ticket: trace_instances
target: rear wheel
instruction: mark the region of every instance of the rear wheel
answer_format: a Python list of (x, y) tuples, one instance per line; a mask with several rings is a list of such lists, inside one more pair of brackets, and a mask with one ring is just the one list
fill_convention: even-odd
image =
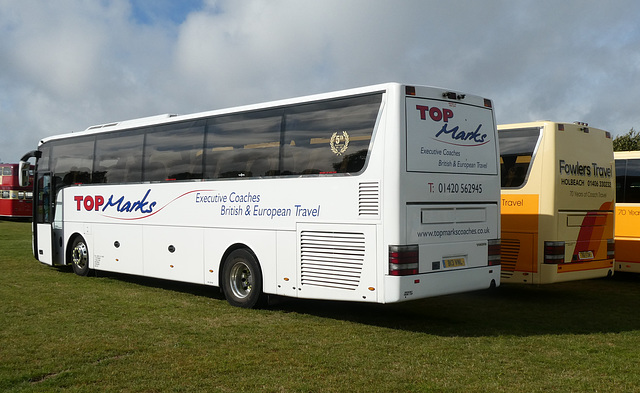
[(225, 261), (222, 274), (223, 277), (222, 288), (228, 303), (234, 306), (246, 308), (251, 308), (264, 306), (266, 298), (262, 291), (263, 287), (261, 270), (259, 265), (252, 253), (244, 249), (239, 249), (231, 252)]
[(87, 276), (89, 272), (89, 267), (88, 248), (86, 242), (82, 236), (78, 236), (74, 238), (68, 257), (69, 262), (72, 266), (75, 273), (80, 276)]

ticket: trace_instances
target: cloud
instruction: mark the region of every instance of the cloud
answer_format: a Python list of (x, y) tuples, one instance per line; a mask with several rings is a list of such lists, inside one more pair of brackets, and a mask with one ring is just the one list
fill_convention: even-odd
[(0, 59), (0, 160), (15, 161), (45, 136), (84, 129), (91, 125), (164, 113), (186, 113), (392, 81), (440, 86), (493, 98), (499, 124), (544, 119), (564, 121), (580, 120), (618, 134), (640, 126), (640, 117), (636, 108), (640, 93), (633, 85), (640, 69), (640, 26), (635, 19), (640, 13), (640, 3), (632, 0), (592, 1), (523, 1), (489, 0), (481, 2), (453, 1), (392, 0), (316, 1), (276, 0), (153, 2), (118, 0), (94, 2), (69, 0), (50, 2), (0, 0), (0, 49), (3, 55)]

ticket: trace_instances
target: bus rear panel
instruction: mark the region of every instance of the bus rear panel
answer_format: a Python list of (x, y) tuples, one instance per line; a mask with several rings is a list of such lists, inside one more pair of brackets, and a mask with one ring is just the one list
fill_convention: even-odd
[(400, 246), (389, 243), (389, 271), (386, 277), (386, 288), (396, 288), (387, 292), (386, 301), (396, 301), (449, 293), (482, 289), (499, 285), (500, 265), (499, 234), (499, 188), (497, 144), (493, 111), (489, 100), (455, 93), (417, 89), (416, 95), (407, 95), (404, 116), (406, 120), (406, 142), (402, 147), (406, 162), (400, 166), (398, 205), (401, 227), (406, 231), (398, 238)]
[(602, 277), (613, 274), (614, 242), (613, 232), (614, 186), (614, 175), (612, 141), (609, 133), (580, 123), (535, 122), (529, 123), (499, 126), (501, 152), (502, 194), (501, 198), (502, 218), (502, 249), (503, 253), (502, 278), (505, 282), (534, 283), (539, 284)]

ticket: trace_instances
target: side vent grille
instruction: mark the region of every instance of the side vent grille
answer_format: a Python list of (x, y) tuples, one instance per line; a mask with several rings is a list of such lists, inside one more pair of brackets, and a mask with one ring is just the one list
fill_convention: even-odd
[(520, 247), (520, 240), (516, 239), (506, 239), (502, 238), (501, 241), (501, 278), (508, 278), (512, 276), (515, 270), (516, 264), (518, 258)]
[(359, 284), (365, 257), (365, 238), (363, 233), (332, 232), (301, 231), (301, 285), (307, 285), (350, 290), (356, 290)]
[(379, 200), (380, 185), (378, 181), (372, 182), (363, 182), (359, 184), (359, 216), (363, 216), (378, 217), (380, 205)]

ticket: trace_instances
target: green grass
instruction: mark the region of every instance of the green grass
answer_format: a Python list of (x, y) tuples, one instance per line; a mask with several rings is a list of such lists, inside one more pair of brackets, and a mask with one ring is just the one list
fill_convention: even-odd
[(30, 223), (0, 222), (0, 391), (17, 392), (65, 391), (184, 392), (328, 392), (627, 392), (640, 390), (640, 312), (640, 277), (629, 275), (607, 279), (539, 286), (504, 285), (495, 290), (441, 297), (392, 305), (379, 305), (285, 299), (276, 299), (268, 310), (249, 310), (230, 307), (215, 288), (109, 274), (86, 278), (74, 275), (69, 269), (56, 269), (39, 264), (31, 255)]

